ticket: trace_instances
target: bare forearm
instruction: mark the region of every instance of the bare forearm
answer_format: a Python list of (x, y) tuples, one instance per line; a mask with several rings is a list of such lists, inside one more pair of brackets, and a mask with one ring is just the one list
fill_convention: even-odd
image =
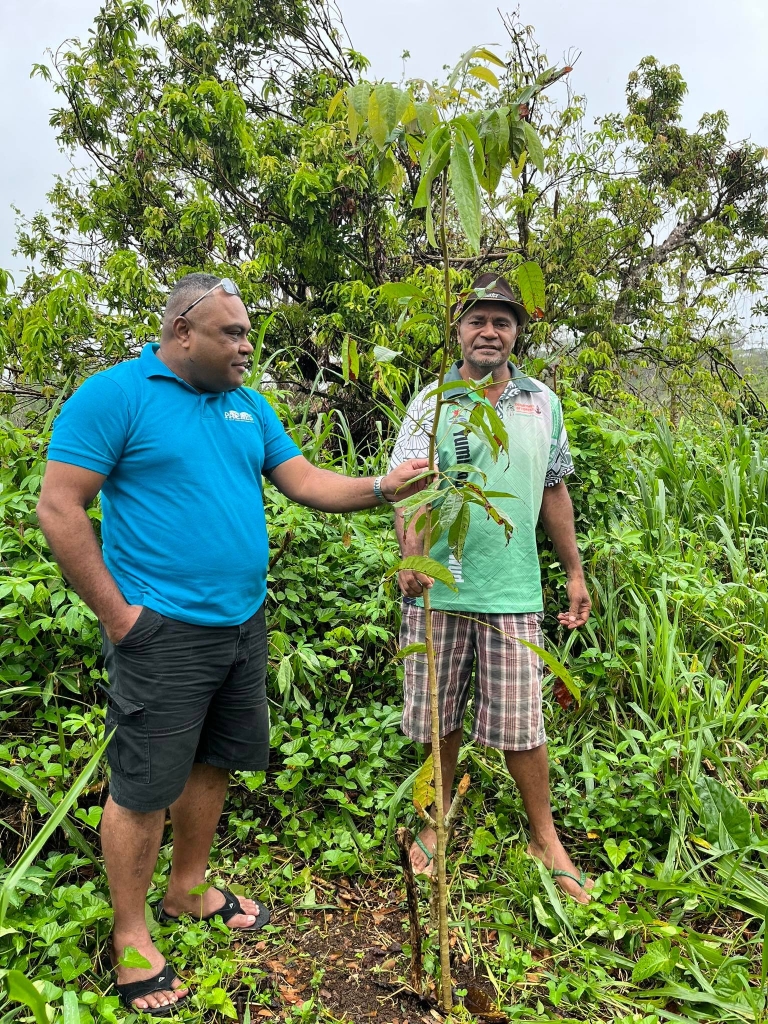
[(552, 487), (545, 488), (540, 513), (541, 524), (553, 543), (559, 560), (569, 579), (583, 578), (583, 570), (576, 540), (573, 507), (566, 485), (562, 482)]
[(59, 508), (41, 503), (38, 507), (38, 517), (42, 530), (63, 573), (73, 588), (104, 624), (120, 621), (128, 606), (115, 581), (105, 564), (99, 544), (85, 509), (78, 507)]
[(327, 512), (350, 512), (374, 507), (380, 504), (373, 491), (373, 477), (350, 477), (316, 467), (311, 467), (303, 481), (300, 494), (293, 496), (295, 500), (306, 506)]

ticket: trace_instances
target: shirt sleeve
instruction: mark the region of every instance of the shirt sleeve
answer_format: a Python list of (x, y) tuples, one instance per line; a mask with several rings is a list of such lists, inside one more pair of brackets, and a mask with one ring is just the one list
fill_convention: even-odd
[(565, 477), (574, 473), (575, 469), (565, 428), (560, 400), (552, 393), (551, 397), (552, 409), (552, 432), (548, 465), (545, 477), (545, 486), (550, 487), (561, 483)]
[(108, 476), (121, 457), (129, 430), (131, 415), (128, 397), (119, 385), (103, 374), (97, 374), (86, 380), (64, 404), (55, 422), (47, 459), (73, 465)]
[(301, 454), (300, 450), (293, 440), (288, 435), (283, 425), (267, 400), (260, 396), (262, 400), (261, 405), (264, 447), (264, 462), (262, 468), (262, 473), (267, 474), (282, 463)]
[(391, 471), (403, 462), (412, 459), (423, 459), (429, 456), (429, 435), (428, 428), (434, 408), (434, 404), (430, 405), (417, 396), (407, 409), (406, 413), (391, 454), (389, 466)]

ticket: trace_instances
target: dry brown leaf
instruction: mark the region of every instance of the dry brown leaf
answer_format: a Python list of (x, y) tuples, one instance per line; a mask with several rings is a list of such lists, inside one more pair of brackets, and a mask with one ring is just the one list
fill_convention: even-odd
[(271, 1018), (275, 1015), (270, 1010), (266, 1008), (261, 1008), (263, 1009), (258, 1010), (256, 1014), (258, 1016)]
[(288, 986), (284, 986), (280, 985), (279, 990), (281, 995), (285, 1001), (292, 1005), (302, 1006), (303, 1001), (298, 991)]
[(381, 968), (383, 970), (391, 970), (395, 967), (396, 963), (395, 959), (388, 959), (382, 963)]
[(273, 972), (278, 973), (285, 974), (287, 971), (287, 969), (283, 963), (277, 960), (268, 960), (267, 965)]

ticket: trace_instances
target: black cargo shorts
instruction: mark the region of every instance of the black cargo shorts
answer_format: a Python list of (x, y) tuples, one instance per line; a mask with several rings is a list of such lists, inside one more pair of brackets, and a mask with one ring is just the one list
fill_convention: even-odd
[(265, 684), (268, 657), (264, 606), (240, 626), (210, 627), (183, 623), (144, 607), (132, 629), (116, 645), (109, 640), (102, 626), (103, 650), (109, 681), (105, 733), (116, 730), (107, 750), (110, 773), (110, 794), (115, 803), (130, 810), (145, 812), (164, 809), (180, 797), (195, 761), (231, 770), (266, 770), (269, 756), (269, 720)]

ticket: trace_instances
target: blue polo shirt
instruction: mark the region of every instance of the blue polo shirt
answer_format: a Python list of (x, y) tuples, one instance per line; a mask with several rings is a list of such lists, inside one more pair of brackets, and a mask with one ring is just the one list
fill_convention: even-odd
[(244, 387), (222, 393), (200, 393), (171, 371), (156, 355), (158, 345), (145, 344), (141, 356), (89, 377), (63, 407), (55, 423), (48, 459), (81, 467), (106, 476), (101, 490), (103, 555), (126, 601), (189, 623), (211, 626), (239, 625), (256, 612), (266, 597), (268, 542), (262, 492), (262, 475), (301, 453), (261, 394)]

